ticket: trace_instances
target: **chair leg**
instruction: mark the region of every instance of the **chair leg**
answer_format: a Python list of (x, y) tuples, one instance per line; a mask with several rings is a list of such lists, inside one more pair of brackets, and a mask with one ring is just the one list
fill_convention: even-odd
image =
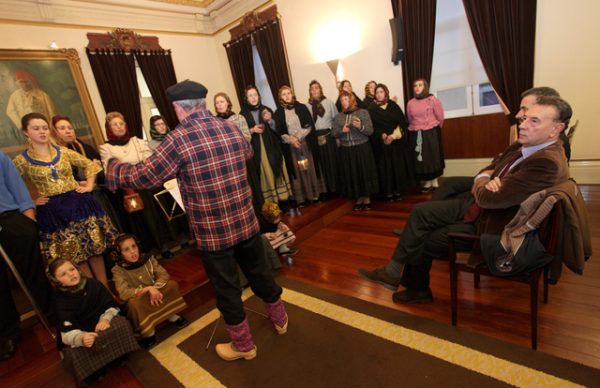
[(451, 302), (451, 321), (453, 326), (456, 326), (457, 322), (457, 271), (456, 264), (454, 260), (450, 260), (450, 268)]
[(543, 273), (542, 272), (543, 278), (543, 303), (546, 304), (548, 303), (548, 289), (549, 281), (548, 276), (549, 278), (549, 273), (548, 267), (545, 267)]
[(531, 318), (531, 347), (533, 350), (537, 350), (537, 337), (538, 315), (538, 297), (539, 279), (541, 270), (537, 270), (530, 275), (530, 303), (531, 307), (530, 312)]

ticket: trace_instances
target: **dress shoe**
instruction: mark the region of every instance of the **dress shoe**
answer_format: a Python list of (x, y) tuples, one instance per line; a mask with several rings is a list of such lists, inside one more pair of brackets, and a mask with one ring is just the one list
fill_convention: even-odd
[(288, 247), (288, 250), (286, 251), (280, 251), (280, 254), (284, 256), (291, 256), (296, 255), (299, 251), (299, 249), (295, 247)]
[(360, 275), (368, 280), (381, 284), (385, 287), (391, 290), (396, 291), (400, 284), (401, 278), (388, 275), (384, 267), (380, 267), (370, 271), (366, 269), (359, 269), (358, 272)]
[(371, 210), (371, 203), (364, 203), (362, 207), (362, 210)]
[(14, 356), (18, 348), (18, 339), (12, 338), (8, 338), (10, 339), (3, 339), (0, 344), (0, 361), (4, 361), (9, 359)]
[(398, 228), (394, 229), (393, 230), (392, 232), (398, 236), (402, 236), (403, 230), (404, 229), (396, 229)]
[(162, 252), (161, 255), (163, 259), (168, 259), (173, 257), (173, 253), (169, 250), (166, 250)]
[(153, 336), (141, 338), (139, 341), (140, 346), (146, 349), (148, 349), (155, 345), (156, 343), (156, 337), (155, 335), (151, 335)]
[(407, 289), (399, 292), (395, 292), (392, 297), (393, 302), (403, 304), (416, 304), (433, 303), (433, 298), (431, 290), (432, 289), (428, 289), (424, 291), (416, 291)]
[(247, 360), (255, 359), (257, 352), (257, 347), (253, 346), (251, 350), (244, 352), (238, 350), (234, 347), (232, 342), (227, 343), (219, 344), (215, 348), (217, 353), (222, 359), (227, 361), (231, 361), (243, 358)]
[(184, 317), (180, 316), (176, 321), (172, 322), (173, 325), (180, 329), (181, 329), (189, 325), (189, 324), (188, 320)]
[(365, 206), (361, 203), (356, 203), (353, 207), (353, 211), (359, 211), (363, 210), (363, 206)]

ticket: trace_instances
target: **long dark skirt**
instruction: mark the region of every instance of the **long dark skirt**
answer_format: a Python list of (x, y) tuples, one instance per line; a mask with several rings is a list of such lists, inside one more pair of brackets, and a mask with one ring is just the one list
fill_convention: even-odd
[(375, 156), (377, 165), (380, 188), (380, 194), (387, 197), (396, 194), (401, 194), (407, 189), (414, 186), (416, 182), (414, 177), (413, 162), (408, 147), (403, 144), (401, 140), (397, 140), (388, 145), (383, 145), (379, 152)]
[(48, 263), (59, 258), (66, 258), (77, 264), (85, 261), (90, 257), (102, 254), (107, 248), (111, 246), (118, 233), (103, 209), (91, 193), (80, 193), (73, 191), (49, 197), (48, 203), (37, 207), (37, 220), (40, 232), (40, 240), (44, 257)]
[(140, 195), (144, 204), (144, 209), (140, 211), (129, 213), (124, 209), (123, 202), (124, 193), (120, 188), (116, 193), (114, 206), (119, 208), (118, 211), (122, 216), (121, 222), (124, 232), (134, 234), (140, 239), (142, 246), (142, 250), (146, 252), (153, 250), (161, 250), (165, 248), (167, 243), (176, 240), (176, 233), (157, 203), (151, 190), (136, 190)]
[[(422, 181), (434, 179), (442, 175), (445, 167), (444, 155), (441, 128), (438, 126), (429, 130), (417, 131), (409, 131), (409, 139), (410, 149), (413, 155), (414, 161), (416, 179)], [(422, 141), (421, 160), (419, 160), (419, 153), (416, 151), (418, 135), (421, 131)]]
[(375, 161), (370, 143), (367, 142), (359, 145), (348, 147), (340, 147), (338, 151), (341, 182), (339, 193), (350, 198), (355, 198), (370, 196), (378, 192), (379, 186)]
[(329, 130), (317, 131), (319, 147), (319, 153), (318, 157), (321, 171), (321, 175), (324, 179), (325, 187), (327, 193), (334, 193), (338, 192), (340, 178), (338, 156), (338, 149), (336, 141), (329, 133)]

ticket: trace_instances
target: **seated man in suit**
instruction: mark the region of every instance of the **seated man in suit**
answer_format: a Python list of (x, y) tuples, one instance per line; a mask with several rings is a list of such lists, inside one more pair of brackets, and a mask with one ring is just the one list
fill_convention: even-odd
[[(443, 200), (467, 195), (467, 198), (473, 183), (473, 176), (457, 176), (444, 179), (442, 184), (432, 195), (431, 200)], [(521, 94), (521, 98), (520, 109), (515, 116), (515, 120), (519, 123), (522, 122), (527, 111), (532, 105), (536, 103), (539, 97), (560, 97), (559, 93), (552, 87), (535, 87), (527, 90)], [(570, 147), (568, 138), (563, 130), (560, 136), (564, 146), (566, 155), (568, 161), (570, 158)], [(447, 240), (443, 232), (439, 241), (432, 241), (437, 246), (441, 246), (443, 250), (447, 245)], [(470, 233), (468, 227), (458, 226), (449, 228), (453, 232), (457, 232)], [(402, 229), (394, 229), (393, 233), (400, 236), (402, 235)], [(462, 246), (463, 249), (467, 250), (469, 246)]]
[(449, 231), (469, 233), (476, 232), (499, 233), (507, 222), (514, 216), (521, 202), (534, 193), (566, 181), (569, 177), (568, 165), (560, 135), (568, 126), (572, 111), (568, 103), (558, 97), (537, 97), (534, 104), (527, 107), (520, 125), (519, 138), (475, 177), (470, 193), (463, 193), (441, 200), (434, 200), (417, 204), (410, 214), (401, 238), (390, 261), (386, 266), (372, 270), (360, 269), (358, 274), (395, 291), (402, 284), (406, 289), (393, 293), (393, 300), (397, 303), (431, 303), (433, 299), (429, 283), (429, 274), (432, 258), (447, 255), (447, 235)]

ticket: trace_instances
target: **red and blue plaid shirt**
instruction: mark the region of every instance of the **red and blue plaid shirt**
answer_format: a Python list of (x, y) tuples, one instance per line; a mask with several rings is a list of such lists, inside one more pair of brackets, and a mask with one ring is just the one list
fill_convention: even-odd
[(183, 201), (186, 210), (200, 250), (217, 251), (229, 248), (257, 234), (259, 229), (252, 205), (252, 194), (247, 182), (245, 160), (252, 158), (253, 150), (238, 128), (229, 121), (215, 118), (206, 110), (188, 115), (170, 135), (166, 137), (151, 157), (136, 165), (118, 163), (114, 160), (109, 161), (106, 171), (106, 181), (110, 190), (118, 187), (133, 188), (153, 188), (172, 178), (177, 178)]

